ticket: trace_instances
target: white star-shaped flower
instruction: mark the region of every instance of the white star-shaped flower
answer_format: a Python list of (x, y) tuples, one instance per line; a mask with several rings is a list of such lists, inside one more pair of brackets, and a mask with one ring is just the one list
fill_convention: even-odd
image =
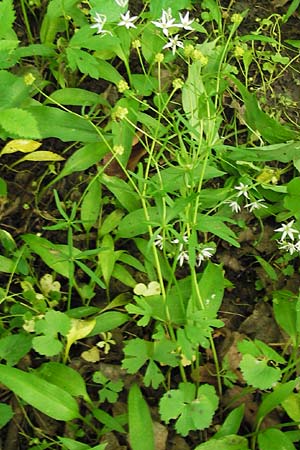
[(262, 203), (265, 200), (261, 199), (260, 199), (253, 202), (249, 203), (245, 205), (245, 208), (249, 208), (250, 213), (251, 212), (256, 209), (267, 208), (267, 206)]
[(194, 29), (190, 26), (194, 21), (194, 20), (189, 18), (189, 11), (187, 11), (184, 17), (180, 12), (179, 14), (181, 23), (176, 25), (186, 30), (192, 30)]
[(93, 19), (95, 23), (89, 27), (92, 28), (96, 28), (97, 30), (97, 34), (103, 34), (110, 33), (109, 31), (105, 30), (103, 30), (103, 28), (105, 24), (107, 19), (105, 15), (97, 13), (96, 13)]
[(177, 47), (182, 48), (184, 47), (183, 42), (179, 40), (179, 34), (178, 34), (173, 37), (171, 37), (169, 38), (169, 42), (162, 48), (164, 49), (171, 48), (172, 50), (173, 55), (175, 54)]
[(280, 240), (281, 242), (285, 240), (286, 236), (287, 236), (293, 241), (295, 237), (294, 238), (294, 234), (299, 234), (299, 232), (298, 230), (293, 228), (294, 220), (293, 220), (286, 224), (281, 224), (281, 227), (278, 228), (273, 231), (277, 232), (281, 232), (282, 234)]
[(243, 183), (241, 181), (239, 185), (234, 187), (238, 192), (237, 195), (238, 197), (242, 195), (248, 199), (249, 199), (249, 193), (248, 195), (249, 185), (246, 185)]
[(162, 29), (166, 37), (167, 35), (168, 37), (169, 33), (168, 29), (177, 25), (173, 22), (175, 22), (175, 20), (172, 16), (172, 13), (170, 8), (169, 7), (167, 11), (164, 10), (163, 9), (161, 18), (156, 21), (152, 21), (153, 24), (157, 27)]
[(241, 210), (241, 208), (239, 204), (237, 203), (239, 202), (233, 201), (229, 201), (225, 203), (228, 203), (232, 211), (232, 212), (239, 213)]
[(201, 264), (204, 260), (209, 259), (211, 258), (214, 252), (214, 248), (210, 247), (206, 247), (202, 249), (201, 249), (197, 255), (197, 267), (200, 267)]
[(125, 26), (127, 29), (132, 28), (136, 28), (136, 27), (133, 22), (138, 18), (138, 16), (134, 16), (130, 17), (130, 12), (129, 10), (125, 13), (127, 14), (121, 14), (121, 19), (122, 19), (118, 24), (118, 26)]

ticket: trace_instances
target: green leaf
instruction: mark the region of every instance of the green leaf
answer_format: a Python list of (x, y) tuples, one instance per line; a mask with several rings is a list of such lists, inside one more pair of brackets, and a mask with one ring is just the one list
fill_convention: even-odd
[(73, 274), (70, 271), (69, 262), (70, 256), (70, 252), (72, 252), (73, 259), (74, 258), (82, 253), (77, 249), (73, 247), (69, 247), (68, 245), (62, 245), (54, 244), (42, 237), (31, 234), (27, 234), (22, 237), (26, 244), (29, 246), (30, 250), (40, 256), (40, 257), (45, 263), (47, 265), (56, 272), (68, 278)]
[(123, 266), (117, 263), (115, 263), (113, 271), (112, 276), (123, 283), (123, 284), (132, 288), (134, 288), (137, 283), (136, 282), (136, 281), (128, 270)]
[(216, 317), (222, 302), (223, 297), (224, 293), (224, 279), (223, 270), (221, 266), (208, 262), (203, 274), (198, 285), (205, 308), (205, 310), (209, 312), (210, 317)]
[(140, 199), (138, 195), (128, 183), (121, 179), (116, 177), (112, 177), (102, 173), (101, 179), (100, 179), (104, 186), (111, 191), (120, 203), (127, 211), (132, 212), (140, 208)]
[(114, 240), (110, 234), (107, 234), (103, 237), (101, 245), (103, 249), (99, 258), (99, 264), (106, 286), (108, 286), (113, 272), (117, 255), (114, 249)]
[(238, 148), (226, 146), (220, 146), (219, 148), (226, 152), (226, 158), (236, 161), (238, 160), (245, 161), (274, 161), (274, 160), (286, 163), (300, 158), (300, 140), (294, 142), (283, 144), (284, 143), (266, 146), (250, 148)]
[(280, 403), (288, 415), (291, 419), (298, 423), (300, 423), (300, 393), (298, 392), (296, 393), (292, 393), (285, 399)]
[(79, 442), (79, 441), (64, 437), (59, 437), (59, 440), (64, 446), (67, 450), (105, 450), (107, 443), (97, 445), (93, 447), (90, 447), (90, 445)]
[(0, 126), (6, 131), (8, 136), (13, 137), (18, 137), (36, 139), (42, 139), (42, 134), (38, 122), (32, 113), (26, 110), (18, 108), (10, 108), (1, 110), (0, 119)]
[(300, 332), (297, 328), (297, 298), (291, 293), (283, 291), (273, 292), (273, 308), (275, 319), (279, 326), (290, 336), (296, 346), (298, 333)]
[(59, 89), (53, 92), (49, 97), (53, 101), (62, 105), (85, 106), (95, 106), (104, 102), (104, 99), (101, 98), (99, 94), (84, 89), (76, 88), (62, 88), (64, 89)]
[(0, 177), (0, 197), (6, 197), (7, 195), (7, 185), (4, 179)]
[(179, 384), (179, 389), (175, 390), (171, 390), (164, 394), (160, 401), (159, 409), (162, 419), (168, 424), (171, 419), (177, 419), (175, 426), (177, 432), (183, 436), (186, 436), (191, 430), (202, 430), (210, 426), (215, 412), (218, 405), (218, 397), (213, 386), (206, 384), (200, 386), (196, 393), (196, 386), (191, 383), (186, 382)]
[[(148, 229), (148, 223), (145, 218), (145, 215), (143, 209), (138, 209), (131, 212), (124, 217), (121, 221), (118, 229), (117, 236), (119, 238), (128, 238), (137, 236), (143, 234), (147, 233)], [(161, 223), (160, 214), (157, 207), (150, 207), (147, 209), (150, 219), (150, 223), (154, 225), (158, 224), (159, 226)]]
[(2, 255), (0, 255), (0, 272), (9, 273), (13, 273), (15, 270), (16, 272), (16, 262)]
[(240, 366), (243, 376), (245, 380), (249, 385), (262, 390), (271, 388), (280, 380), (282, 375), (280, 368), (276, 367), (269, 366), (267, 359), (260, 360), (249, 354), (245, 354), (241, 359)]
[(20, 333), (3, 337), (0, 340), (0, 359), (5, 359), (9, 366), (13, 366), (17, 364), (20, 360), (22, 358), (30, 351), (32, 342), (32, 336)]
[(226, 436), (236, 435), (238, 432), (243, 419), (244, 414), (245, 406), (246, 405), (242, 404), (241, 405), (235, 408), (230, 412), (221, 426), (221, 428), (215, 434), (213, 438), (218, 439), (222, 438)]
[(71, 174), (75, 172), (83, 171), (87, 169), (101, 161), (101, 160), (109, 150), (104, 143), (98, 143), (94, 143), (85, 145), (78, 150), (74, 152), (70, 158), (66, 162), (60, 174), (53, 180), (52, 184), (55, 183), (62, 178)]
[(122, 426), (117, 420), (116, 418), (109, 415), (109, 414), (102, 410), (98, 409), (94, 409), (92, 412), (93, 416), (101, 423), (105, 425), (105, 426), (109, 428), (109, 431), (117, 431), (120, 433), (125, 434), (126, 432)]
[(249, 450), (247, 439), (243, 437), (235, 435), (229, 435), (222, 437), (219, 439), (212, 438), (207, 442), (201, 444), (193, 450)]
[(269, 428), (266, 430), (258, 434), (258, 438), (259, 450), (296, 450), (296, 448), (291, 441), (284, 432), (278, 429), (273, 428)]
[(27, 99), (30, 91), (30, 87), (25, 84), (23, 78), (18, 77), (4, 70), (0, 70), (0, 85), (2, 90), (0, 100), (0, 109), (9, 108), (20, 107), (25, 99)]
[(285, 208), (287, 208), (294, 215), (296, 219), (299, 219), (300, 215), (299, 214), (299, 207), (300, 196), (299, 192), (300, 184), (300, 177), (296, 177), (290, 181), (287, 185), (287, 195), (284, 196), (283, 204)]
[(42, 336), (37, 336), (33, 338), (32, 342), (32, 346), (35, 351), (40, 354), (43, 355), (50, 357), (57, 355), (62, 351), (63, 347), (62, 343), (57, 339), (57, 338), (50, 335), (46, 335)]
[(91, 229), (98, 221), (101, 208), (101, 184), (98, 177), (94, 177), (90, 183), (86, 192), (85, 193), (81, 206), (80, 215), (83, 227), (88, 234)]
[(73, 48), (69, 47), (66, 49), (66, 53), (68, 64), (72, 71), (76, 71), (77, 69), (82, 73), (96, 79), (100, 78), (99, 67), (101, 66), (94, 56), (90, 55), (87, 51), (82, 50), (78, 48)]
[(44, 318), (38, 319), (35, 325), (35, 333), (43, 333), (51, 336), (55, 336), (59, 333), (66, 337), (71, 325), (71, 320), (66, 314), (59, 311), (51, 310), (48, 310), (45, 315)]
[[(82, 116), (79, 116), (74, 113), (63, 111), (57, 108), (48, 106), (31, 106), (23, 110), (32, 117), (36, 124), (39, 131), (39, 138), (55, 137), (65, 142), (70, 141), (87, 142), (99, 142), (101, 139), (99, 134), (89, 120)], [(22, 136), (23, 137), (35, 138), (35, 136)]]
[(0, 403), (0, 428), (3, 428), (13, 417), (14, 413), (10, 405), (4, 403)]
[(221, 217), (216, 215), (210, 216), (202, 214), (198, 214), (197, 223), (197, 230), (207, 233), (208, 232), (213, 234), (228, 242), (232, 245), (238, 248), (240, 247), (236, 234), (223, 222), (230, 220), (225, 217)]
[(151, 343), (139, 338), (135, 338), (125, 342), (125, 346), (124, 351), (125, 357), (122, 362), (122, 368), (126, 369), (130, 373), (137, 373), (140, 368), (145, 364), (149, 357), (150, 352), (152, 347)]
[(230, 73), (230, 77), (238, 88), (243, 98), (246, 110), (246, 121), (249, 128), (255, 132), (257, 132), (268, 142), (272, 144), (280, 143), (292, 140), (296, 140), (299, 136), (299, 133), (281, 124), (276, 120), (265, 113), (261, 110), (256, 98), (255, 95), (249, 93), (244, 85)]
[(80, 373), (76, 371), (70, 367), (58, 362), (48, 362), (43, 364), (36, 370), (36, 374), (43, 379), (61, 388), (72, 396), (77, 397), (81, 396), (87, 402), (91, 403), (91, 400), (87, 392), (85, 382)]
[(272, 281), (277, 281), (278, 279), (277, 273), (276, 272), (272, 265), (269, 263), (263, 258), (257, 255), (255, 257), (256, 259), (265, 271), (266, 273)]
[(257, 414), (256, 421), (259, 422), (268, 414), (275, 408), (283, 402), (293, 391), (296, 385), (299, 381), (296, 379), (282, 384), (278, 384), (274, 389), (274, 391), (264, 397), (262, 402), (259, 407)]
[(12, 38), (16, 37), (16, 36), (13, 30), (13, 24), (16, 16), (13, 7), (13, 0), (2, 0), (0, 4), (0, 38), (3, 39)]
[(129, 436), (129, 440), (132, 450), (141, 450), (141, 442), (142, 444), (143, 450), (155, 450), (153, 427), (152, 421), (149, 409), (147, 404), (143, 397), (141, 392), (138, 386), (135, 384), (129, 389), (128, 400), (128, 414)]
[(71, 395), (62, 389), (44, 380), (32, 373), (28, 373), (21, 370), (0, 364), (0, 382), (2, 383), (16, 395), (22, 398), (27, 403), (47, 415), (57, 420), (67, 421), (79, 418), (81, 417), (79, 412), (78, 405)]
[(93, 336), (97, 335), (101, 333), (113, 330), (119, 327), (129, 320), (129, 316), (126, 314), (120, 312), (114, 311), (108, 311), (110, 312), (105, 312), (96, 317), (95, 316), (96, 323), (93, 329), (89, 334), (90, 337)]

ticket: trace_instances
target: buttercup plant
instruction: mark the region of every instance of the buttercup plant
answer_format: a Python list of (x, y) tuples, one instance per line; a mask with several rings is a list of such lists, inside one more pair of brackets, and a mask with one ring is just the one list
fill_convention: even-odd
[[(186, 439), (183, 445), (193, 449), (251, 450), (296, 449), (299, 433), (299, 294), (284, 279), (299, 251), (299, 130), (296, 117), (289, 123), (272, 102), (285, 73), (298, 83), (297, 61), (299, 42), (281, 38), (282, 24), (297, 19), (296, 11), (300, 2), (293, 0), (283, 15), (271, 13), (248, 29), (253, 7), (241, 12), (234, 2), (171, 0), (134, 3), (127, 0), (50, 0), (47, 5), (1, 0), (0, 7), (0, 83), (2, 90), (0, 122), (2, 176), (0, 180), (1, 256), (0, 382), (5, 391), (0, 404), (0, 422), (6, 447), (17, 423), (21, 448), (88, 449), (101, 450), (108, 444), (139, 450), (154, 450), (153, 417), (170, 439), (163, 447), (171, 449), (174, 431)], [(43, 428), (39, 412), (53, 419), (54, 432)], [(261, 275), (262, 280), (259, 291), (249, 285)], [(25, 25), (27, 37), (17, 32), (20, 23)], [(9, 400), (11, 391), (19, 401), (19, 407)], [(262, 330), (246, 328), (252, 322), (258, 323)], [(293, 264), (293, 276), (298, 276), (298, 267)], [(22, 202), (27, 208), (19, 208), (18, 194)], [(23, 157), (12, 160), (19, 151)]]

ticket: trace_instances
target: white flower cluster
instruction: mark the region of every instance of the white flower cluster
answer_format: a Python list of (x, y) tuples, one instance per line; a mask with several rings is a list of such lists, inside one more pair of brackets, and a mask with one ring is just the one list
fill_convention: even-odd
[[(273, 231), (277, 232), (281, 232), (281, 235), (280, 240), (277, 241), (279, 245), (279, 249), (287, 251), (292, 255), (297, 252), (300, 253), (300, 246), (299, 231), (293, 227), (295, 221), (292, 219), (289, 223), (285, 224), (281, 224), (281, 226)], [(297, 235), (298, 239), (299, 240), (295, 242), (295, 235)]]
[[(183, 29), (188, 31), (193, 29), (191, 26), (194, 20), (189, 18), (189, 11), (184, 14), (179, 13), (180, 20), (177, 24), (174, 17), (173, 19), (171, 8), (166, 9), (168, 10), (162, 10), (162, 16), (157, 20), (152, 22), (157, 28), (162, 29), (164, 35), (170, 39), (164, 46), (163, 49), (171, 49), (173, 54), (175, 54), (177, 48), (183, 48), (183, 42), (179, 38), (179, 33), (173, 36), (170, 29)], [(90, 27), (96, 29), (98, 34), (104, 35), (108, 34), (112, 35), (112, 33), (104, 28), (107, 18), (105, 14), (95, 13), (93, 19), (94, 23)], [(120, 14), (120, 20), (117, 26), (123, 26), (127, 29), (136, 28), (135, 22), (138, 18), (138, 16), (130, 16), (130, 12), (128, 9), (124, 14)], [(115, 0), (116, 4), (121, 7), (127, 7), (128, 4), (128, 0)]]
[[(90, 27), (97, 29), (97, 34), (101, 34), (103, 35), (108, 34), (112, 35), (113, 34), (109, 31), (104, 29), (104, 25), (105, 25), (107, 19), (106, 15), (97, 13), (96, 12), (93, 18), (93, 19), (95, 23)], [(120, 14), (120, 21), (117, 26), (125, 26), (127, 30), (128, 29), (132, 28), (136, 28), (135, 24), (134, 23), (138, 17), (139, 16), (130, 16), (130, 12), (128, 9), (127, 12), (123, 14)], [(126, 7), (128, 4), (128, 0), (115, 0), (116, 3), (121, 7)]]
[(189, 11), (183, 17), (183, 14), (179, 13), (180, 23), (175, 23), (175, 18), (172, 17), (172, 12), (170, 7), (166, 10), (162, 10), (162, 16), (156, 21), (151, 22), (158, 28), (162, 29), (164, 35), (169, 38), (169, 41), (164, 45), (163, 49), (171, 48), (174, 55), (177, 48), (183, 48), (183, 42), (179, 40), (179, 33), (174, 36), (170, 35), (170, 29), (179, 28), (186, 30), (194, 30), (191, 26), (194, 20), (189, 18)]
[(250, 212), (252, 212), (256, 209), (267, 208), (267, 206), (263, 204), (264, 199), (258, 199), (260, 200), (255, 199), (254, 201), (250, 202), (248, 200), (250, 200), (249, 192), (250, 186), (241, 182), (239, 182), (241, 183), (233, 188), (238, 192), (236, 193), (237, 200), (232, 200), (228, 202), (227, 202), (233, 212), (238, 213), (241, 211), (241, 206), (238, 201), (238, 199), (244, 197), (247, 201), (248, 202), (243, 207), (249, 209)]
[[(187, 234), (184, 234), (181, 241), (176, 238), (171, 241), (172, 244), (178, 244), (179, 246), (177, 259), (180, 267), (183, 266), (184, 263), (189, 261), (189, 254), (186, 245), (188, 242), (188, 238)], [(206, 244), (199, 244), (197, 251), (196, 258), (196, 266), (199, 268), (202, 262), (211, 258), (215, 252), (215, 248)], [(161, 251), (164, 247), (164, 239), (159, 233), (154, 240), (154, 245), (158, 247)]]

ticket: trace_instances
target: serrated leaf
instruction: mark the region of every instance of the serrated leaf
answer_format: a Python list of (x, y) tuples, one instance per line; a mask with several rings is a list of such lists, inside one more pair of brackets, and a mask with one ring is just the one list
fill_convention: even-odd
[(129, 435), (129, 439), (132, 450), (141, 450), (141, 442), (143, 442), (143, 450), (155, 450), (153, 427), (152, 421), (149, 409), (147, 404), (143, 397), (141, 392), (138, 386), (135, 384), (129, 389), (128, 400), (128, 415)]
[(79, 412), (78, 405), (71, 395), (62, 389), (40, 378), (34, 374), (25, 372), (21, 370), (0, 364), (0, 382), (30, 405), (52, 418), (56, 420), (68, 421), (79, 418), (81, 417)]
[(42, 135), (39, 129), (38, 123), (35, 117), (29, 112), (25, 110), (18, 108), (10, 108), (1, 110), (0, 121), (0, 125), (11, 137), (18, 136), (25, 138), (36, 139), (41, 139)]
[(17, 364), (22, 357), (23, 357), (30, 351), (32, 342), (32, 337), (28, 335), (19, 333), (21, 334), (16, 334), (5, 336), (0, 339), (0, 359), (5, 359), (8, 365), (13, 366)]
[(0, 4), (0, 37), (1, 39), (6, 38), (11, 38), (15, 36), (15, 34), (13, 30), (13, 25), (16, 15), (15, 17), (15, 12), (13, 6), (13, 0), (2, 0)]
[(38, 149), (42, 144), (39, 142), (33, 140), (27, 139), (15, 139), (17, 140), (12, 140), (7, 143), (3, 148), (0, 155), (13, 153), (17, 152), (30, 153)]
[(137, 338), (129, 341), (125, 342), (125, 346), (124, 351), (125, 357), (122, 362), (122, 367), (130, 373), (135, 373), (145, 364), (149, 357), (149, 352), (151, 348), (151, 343), (141, 339)]
[(177, 432), (184, 436), (186, 436), (191, 430), (201, 430), (210, 426), (214, 414), (218, 405), (218, 399), (214, 387), (206, 384), (199, 387), (196, 393), (196, 386), (191, 383), (185, 383), (180, 383), (179, 388), (180, 389), (168, 391), (161, 399), (159, 408), (162, 419), (167, 423), (172, 419), (177, 419), (175, 426)]
[(50, 335), (45, 335), (43, 336), (35, 336), (32, 341), (32, 346), (35, 351), (41, 355), (44, 355), (50, 357), (57, 355), (62, 351), (63, 347), (62, 343), (55, 337), (54, 337)]
[(269, 389), (273, 387), (281, 378), (282, 374), (280, 368), (268, 366), (268, 360), (266, 359), (260, 360), (249, 354), (245, 354), (240, 363), (240, 367), (245, 380), (249, 385), (262, 390)]

